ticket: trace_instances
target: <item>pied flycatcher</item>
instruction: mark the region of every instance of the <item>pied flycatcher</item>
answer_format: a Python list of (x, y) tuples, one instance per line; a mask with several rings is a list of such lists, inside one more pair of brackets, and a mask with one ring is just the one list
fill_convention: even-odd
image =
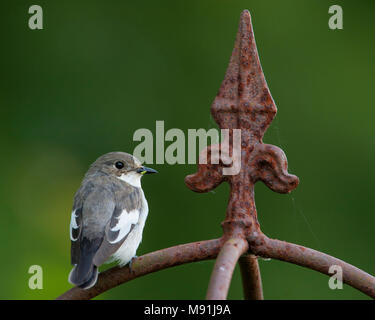
[(95, 285), (98, 275), (98, 267), (109, 260), (116, 260), (122, 266), (130, 262), (135, 255), (142, 238), (142, 233), (148, 213), (148, 205), (141, 187), (141, 179), (143, 175), (158, 172), (142, 165), (140, 161), (131, 155), (123, 152), (112, 152), (99, 157), (90, 167), (83, 180), (79, 189), (75, 194), (70, 226), (71, 252), (71, 264), (74, 266), (69, 275), (69, 282), (83, 289), (87, 289)]

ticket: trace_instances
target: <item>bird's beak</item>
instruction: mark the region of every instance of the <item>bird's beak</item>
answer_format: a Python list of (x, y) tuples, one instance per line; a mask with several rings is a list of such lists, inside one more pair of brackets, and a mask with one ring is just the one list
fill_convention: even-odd
[(150, 168), (143, 166), (137, 169), (137, 173), (139, 173), (143, 175), (146, 174), (158, 173), (157, 171), (151, 168)]

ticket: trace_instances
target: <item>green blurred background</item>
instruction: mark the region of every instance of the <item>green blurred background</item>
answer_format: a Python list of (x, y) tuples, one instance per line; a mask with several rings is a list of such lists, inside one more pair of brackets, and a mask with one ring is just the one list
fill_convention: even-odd
[[(300, 176), (300, 186), (290, 195), (275, 194), (260, 183), (256, 185), (256, 202), (262, 229), (268, 236), (301, 244), (327, 252), (375, 275), (374, 231), (375, 219), (373, 207), (375, 170), (373, 85), (375, 70), (374, 57), (375, 1), (222, 1), (214, 0), (166, 1), (7, 1), (1, 1), (0, 102), (1, 157), (0, 204), (1, 219), (0, 236), (1, 272), (0, 299), (52, 299), (72, 287), (66, 280), (70, 269), (70, 244), (68, 230), (73, 196), (90, 163), (103, 153), (120, 150), (132, 152), (137, 143), (131, 140), (135, 130), (146, 127), (155, 132), (155, 120), (165, 120), (165, 129), (212, 128), (217, 126), (210, 117), (209, 108), (223, 78), (234, 42), (240, 13), (244, 9), (250, 9), (263, 70), (279, 112), (266, 134), (264, 141), (282, 147), (288, 158), (290, 172)], [(184, 177), (197, 169), (195, 165), (166, 165), (154, 165), (161, 174), (144, 179), (143, 184), (150, 206), (150, 213), (138, 255), (177, 244), (219, 237), (228, 197), (228, 186), (224, 184), (209, 194), (197, 194), (184, 187)], [(120, 286), (98, 297), (104, 299), (203, 299), (214, 261), (208, 261), (181, 266), (145, 276)], [(365, 295), (345, 285), (343, 290), (329, 290), (327, 276), (294, 265), (273, 261), (260, 261), (265, 299), (364, 299)], [(328, 7), (333, 4), (341, 4), (344, 12), (344, 30), (329, 30), (328, 25)], [(28, 7), (34, 4), (42, 6), (44, 13), (44, 30), (28, 29)], [(44, 273), (44, 290), (28, 289), (28, 267), (35, 264), (42, 266)], [(243, 293), (237, 268), (228, 297), (241, 300)]]

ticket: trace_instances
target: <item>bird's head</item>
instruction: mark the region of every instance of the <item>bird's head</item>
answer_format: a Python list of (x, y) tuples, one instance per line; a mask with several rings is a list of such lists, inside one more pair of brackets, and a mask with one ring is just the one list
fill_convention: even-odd
[(140, 180), (142, 176), (148, 174), (157, 173), (157, 171), (153, 169), (143, 166), (139, 160), (130, 154), (122, 152), (112, 152), (103, 155), (96, 160), (91, 166), (86, 175), (87, 176), (98, 173), (114, 176), (128, 183), (133, 186), (140, 187)]

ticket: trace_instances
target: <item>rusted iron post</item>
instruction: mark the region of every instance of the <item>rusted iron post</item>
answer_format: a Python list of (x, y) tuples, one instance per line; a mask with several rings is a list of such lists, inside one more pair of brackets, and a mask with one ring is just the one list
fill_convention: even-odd
[(263, 295), (262, 282), (260, 277), (260, 273), (259, 268), (258, 259), (255, 255), (251, 254), (247, 254), (242, 256), (239, 260), (239, 264), (240, 268), (243, 287), (244, 298), (247, 300), (262, 300), (264, 299)]
[[(274, 191), (281, 193), (287, 193), (297, 187), (299, 181), (296, 176), (288, 174), (286, 156), (282, 150), (272, 145), (263, 144), (262, 138), (266, 130), (275, 116), (277, 109), (271, 95), (263, 74), (258, 55), (249, 11), (245, 10), (241, 15), (236, 41), (225, 77), (211, 108), (211, 113), (221, 129), (229, 129), (229, 145), (234, 157), (234, 129), (240, 129), (241, 134), (240, 171), (235, 175), (223, 175), (223, 169), (229, 166), (221, 161), (218, 165), (211, 161), (206, 164), (200, 162), (198, 172), (185, 178), (186, 185), (195, 192), (205, 192), (210, 191), (224, 181), (229, 183), (231, 188), (229, 202), (226, 213), (226, 218), (223, 222), (224, 239), (232, 238), (236, 234), (244, 237), (261, 235), (254, 198), (254, 185), (259, 179)], [(208, 160), (215, 149), (223, 150), (223, 145), (208, 146), (203, 152), (207, 154)], [(252, 274), (253, 282), (260, 278), (259, 268), (254, 268), (246, 274)], [(220, 288), (220, 284), (215, 286), (210, 283), (210, 287)], [(215, 278), (217, 282), (225, 279)], [(257, 297), (262, 295), (258, 292)]]

